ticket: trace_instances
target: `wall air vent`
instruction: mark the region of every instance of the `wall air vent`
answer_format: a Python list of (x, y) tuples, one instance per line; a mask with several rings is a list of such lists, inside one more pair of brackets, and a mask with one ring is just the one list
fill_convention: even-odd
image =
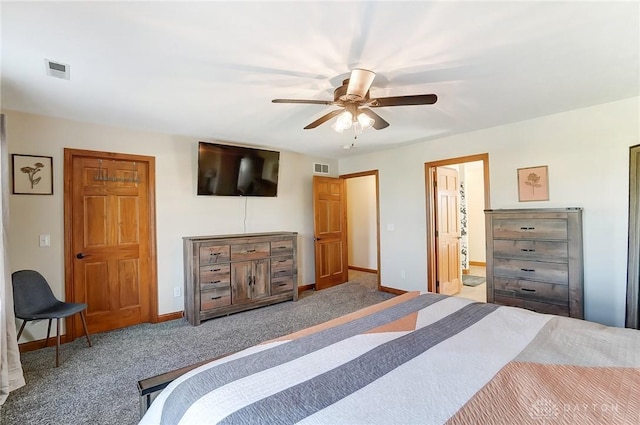
[(329, 174), (329, 166), (328, 164), (314, 163), (314, 173), (323, 174)]
[(69, 80), (70, 78), (70, 67), (68, 64), (64, 64), (59, 62), (55, 62), (47, 59), (45, 59), (45, 64), (46, 74), (53, 77)]

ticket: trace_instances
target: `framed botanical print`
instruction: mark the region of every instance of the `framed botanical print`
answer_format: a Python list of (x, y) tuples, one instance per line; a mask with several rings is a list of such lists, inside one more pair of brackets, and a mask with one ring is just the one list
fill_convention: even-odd
[(517, 170), (518, 180), (518, 197), (520, 202), (535, 201), (549, 201), (548, 166), (537, 166), (535, 167), (521, 168)]
[(12, 194), (53, 195), (53, 182), (52, 157), (16, 154), (12, 154)]

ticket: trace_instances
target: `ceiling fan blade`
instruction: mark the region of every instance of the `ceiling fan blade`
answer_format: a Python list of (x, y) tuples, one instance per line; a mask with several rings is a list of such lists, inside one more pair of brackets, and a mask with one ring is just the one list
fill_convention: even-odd
[(372, 71), (361, 69), (354, 69), (351, 73), (348, 84), (346, 93), (348, 97), (355, 97), (359, 99), (364, 99), (371, 86), (376, 74)]
[(294, 99), (274, 99), (273, 98), (272, 103), (282, 103), (305, 104), (313, 104), (330, 105), (334, 104), (334, 101), (326, 100), (316, 100)]
[(414, 95), (402, 96), (388, 97), (378, 98), (372, 99), (367, 106), (374, 107), (400, 106), (413, 105), (421, 105), (432, 104), (436, 103), (437, 99), (437, 95), (433, 94), (425, 94), (423, 95)]
[(305, 131), (307, 129), (313, 129), (329, 120), (334, 117), (342, 113), (344, 111), (341, 109), (337, 109), (326, 114), (304, 127)]
[(374, 129), (379, 130), (383, 129), (389, 126), (390, 124), (376, 113), (370, 109), (366, 108), (361, 108), (360, 111), (368, 116), (374, 120), (374, 122), (372, 126)]

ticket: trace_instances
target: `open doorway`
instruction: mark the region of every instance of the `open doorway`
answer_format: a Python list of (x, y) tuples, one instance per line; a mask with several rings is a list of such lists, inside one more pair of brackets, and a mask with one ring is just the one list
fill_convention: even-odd
[(340, 176), (345, 179), (347, 199), (347, 228), (349, 281), (356, 281), (373, 289), (380, 290), (380, 275), (379, 220), (378, 191), (378, 170), (367, 171)]
[(429, 291), (468, 298), (478, 301), (486, 301), (485, 262), (485, 250), (484, 210), (490, 208), (489, 197), (489, 178), (488, 153), (424, 163), (425, 167), (427, 214), (427, 274)]

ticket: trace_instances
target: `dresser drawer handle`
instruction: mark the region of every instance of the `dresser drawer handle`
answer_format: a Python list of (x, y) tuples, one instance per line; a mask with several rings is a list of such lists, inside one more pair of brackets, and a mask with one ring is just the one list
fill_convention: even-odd
[(535, 230), (535, 227), (521, 227), (520, 230)]
[(286, 283), (281, 283), (276, 286), (284, 286), (288, 284)]
[(533, 249), (521, 249), (521, 251), (526, 252), (534, 252), (537, 250)]
[(280, 247), (276, 247), (276, 249), (286, 249), (289, 247), (285, 246), (278, 246)]
[(210, 252), (210, 256), (218, 256), (222, 253), (216, 252), (217, 253)]
[(535, 272), (535, 269), (529, 269), (521, 268), (521, 271), (528, 272)]
[(215, 300), (223, 298), (221, 297), (223, 296), (218, 296), (216, 297), (212, 297), (211, 300)]
[(282, 262), (287, 262), (287, 260), (280, 260), (277, 262), (284, 263)]
[(212, 269), (213, 272), (216, 272), (222, 270), (219, 268), (215, 269)]
[(250, 249), (252, 250), (246, 250), (247, 253), (251, 253), (257, 251), (254, 249)]
[(534, 289), (525, 288), (521, 288), (522, 291), (531, 292), (536, 292), (536, 290)]
[(222, 282), (220, 281), (222, 280), (218, 280), (211, 282), (214, 284)]

